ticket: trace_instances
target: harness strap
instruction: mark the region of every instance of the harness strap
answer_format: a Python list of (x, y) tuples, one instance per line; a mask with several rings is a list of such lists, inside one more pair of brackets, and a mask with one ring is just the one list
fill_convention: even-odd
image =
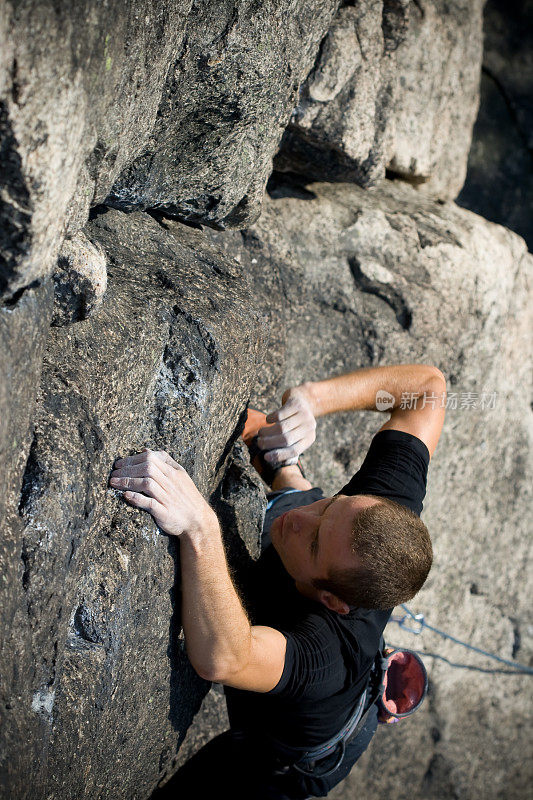
[[(334, 772), (341, 764), (345, 755), (346, 746), (359, 732), (372, 707), (372, 703), (363, 715), (367, 693), (366, 689), (361, 696), (354, 713), (341, 731), (326, 744), (308, 751), (298, 761), (293, 764), (293, 768), (305, 775), (312, 775), (323, 778)], [(316, 762), (322, 760), (335, 751), (340, 743), (339, 753), (335, 762), (328, 770), (317, 772), (316, 767)]]
[[(308, 749), (287, 746), (272, 737), (271, 740), (279, 751), (285, 756), (296, 758), (292, 765), (293, 768), (307, 776), (325, 777), (333, 772), (340, 766), (345, 754), (346, 745), (358, 735), (364, 726), (372, 709), (383, 694), (386, 671), (389, 663), (388, 657), (384, 655), (384, 641), (382, 637), (366, 687), (359, 699), (353, 712), (341, 730), (324, 744)], [(316, 770), (316, 762), (321, 761), (335, 751), (339, 747), (339, 755), (334, 765), (324, 772)], [(364, 712), (367, 699), (369, 705)], [(370, 695), (372, 683), (374, 687)]]
[(353, 732), (357, 725), (361, 717), (367, 694), (366, 689), (359, 699), (355, 710), (341, 730), (335, 736), (330, 738), (326, 743), (317, 746), (313, 748), (301, 748), (294, 746), (288, 746), (273, 737), (269, 736), (270, 741), (275, 745), (276, 749), (284, 755), (298, 759), (296, 763), (301, 761), (310, 762), (314, 762), (324, 758), (332, 753), (340, 742), (344, 742)]
[(328, 743), (319, 747), (314, 748), (308, 752), (307, 756), (315, 761), (325, 757), (330, 754), (341, 740), (348, 740), (353, 733), (361, 718), (364, 708), (367, 696), (367, 690), (365, 690), (362, 695), (353, 714), (344, 727), (338, 734), (330, 739)]

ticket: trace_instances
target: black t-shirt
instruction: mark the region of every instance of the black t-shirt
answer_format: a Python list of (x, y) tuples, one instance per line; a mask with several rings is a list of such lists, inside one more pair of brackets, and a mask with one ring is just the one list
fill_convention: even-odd
[[(262, 554), (254, 566), (253, 587), (251, 594), (252, 622), (276, 628), (286, 636), (287, 644), (284, 668), (280, 681), (270, 692), (258, 693), (225, 687), (231, 728), (245, 730), (252, 734), (267, 734), (292, 747), (310, 747), (325, 742), (342, 727), (349, 717), (367, 681), (383, 631), (391, 612), (354, 608), (346, 615), (338, 614), (299, 593), (270, 542), (269, 530), (275, 518), (291, 508), (313, 503), (324, 496), (320, 488), (307, 491), (282, 492), (265, 518)], [(419, 515), (425, 494), (427, 473), (430, 457), (426, 445), (417, 437), (401, 431), (387, 430), (376, 433), (360, 469), (339, 493), (351, 495), (366, 494), (387, 497), (406, 506)]]

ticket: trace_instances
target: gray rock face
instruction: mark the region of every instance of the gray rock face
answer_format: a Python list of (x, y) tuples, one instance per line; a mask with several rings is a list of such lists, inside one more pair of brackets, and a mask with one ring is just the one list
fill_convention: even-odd
[(74, 233), (85, 224), (90, 205), (103, 201), (116, 177), (144, 145), (153, 127), (170, 59), (180, 46), (191, 0), (153, 4), (148, 2), (70, 3), (43, 1), (37, 4), (25, 1), (5, 4), (0, 25), (0, 167), (5, 182), (0, 203), (0, 293), (11, 293), (52, 271), (58, 248), (67, 229)]
[(319, 52), (318, 60), (301, 96), (283, 150), (288, 167), (331, 179), (350, 179), (365, 185), (382, 176), (387, 165), (398, 175), (418, 181), (440, 196), (454, 196), (460, 188), (477, 100), (481, 0), (420, 5), (401, 0), (359, 3), (343, 7), (324, 41), (340, 0), (295, 6), (290, 0), (257, 4), (251, 0), (229, 0), (223, 3), (181, 1), (152, 7), (148, 2), (111, 3), (106, 5), (51, 3), (7, 5), (0, 27), (0, 163), (5, 182), (0, 205), (0, 292), (8, 297), (51, 271), (65, 233), (72, 237), (86, 222), (89, 208), (109, 197), (109, 202), (122, 209), (159, 208), (170, 214), (222, 228), (245, 226), (257, 217), (272, 160), (301, 86)]
[[(384, 176), (385, 164), (390, 146), (390, 124), (396, 92), (396, 50), (405, 37), (408, 17), (408, 0), (391, 3), (364, 0), (340, 9), (323, 43), (313, 70), (301, 90), (299, 103), (294, 111), (276, 163), (278, 168), (294, 169), (307, 175), (323, 179), (352, 180), (366, 187)], [(394, 26), (386, 26), (391, 14), (396, 17)]]
[(203, 0), (193, 5), (186, 29), (183, 50), (170, 68), (154, 132), (144, 152), (126, 169), (113, 188), (109, 202), (120, 207), (160, 208), (183, 218), (222, 227), (241, 227), (258, 217), (266, 181), (271, 170), (271, 161), (295, 102), (299, 86), (311, 68), (319, 45), (339, 4), (338, 0), (318, 0), (296, 5), (290, 0), (258, 3), (250, 0), (228, 0), (217, 4)]
[[(20, 599), (23, 565), (20, 557), (23, 528), (18, 512), (21, 484), (32, 437), (32, 425), (40, 381), (44, 349), (48, 332), (53, 300), (53, 285), (49, 281), (40, 287), (28, 289), (13, 307), (6, 305), (0, 309), (0, 353), (1, 363), (0, 398), (0, 456), (3, 466), (0, 472), (0, 516), (2, 532), (0, 539), (0, 573), (3, 577), (1, 593), (1, 616), (0, 657), (2, 681), (2, 710), (10, 704), (4, 689), (4, 680), (11, 679), (12, 671), (17, 669), (18, 653), (8, 645), (8, 633), (13, 630), (15, 610)], [(9, 758), (9, 753), (4, 749), (2, 759)], [(17, 735), (14, 741), (20, 742)]]
[(106, 258), (101, 249), (88, 240), (84, 233), (80, 231), (73, 239), (66, 239), (62, 246), (58, 259), (58, 265), (53, 277), (54, 281), (54, 312), (51, 324), (58, 326), (71, 324), (86, 318), (96, 311), (102, 301), (107, 285)]
[[(431, 464), (424, 518), (435, 540), (436, 568), (414, 604), (432, 623), (491, 651), (527, 663), (532, 654), (528, 546), (531, 501), (531, 259), (519, 237), (447, 202), (428, 199), (455, 197), (462, 183), (476, 105), (481, 54), (481, 0), (6, 0), (0, 12), (0, 782), (12, 800), (143, 800), (226, 721), (220, 692), (209, 692), (186, 658), (179, 609), (179, 548), (106, 485), (114, 458), (149, 446), (170, 451), (187, 469), (222, 521), (231, 566), (245, 597), (248, 565), (257, 553), (265, 499), (262, 485), (237, 441), (249, 397), (266, 411), (278, 404), (284, 388), (368, 364), (421, 361), (437, 364), (447, 374), (450, 405), (442, 438)], [(494, 672), (489, 685), (428, 655), (432, 692), (416, 718), (381, 732), (351, 778), (332, 795), (415, 799), (458, 796), (491, 800), (525, 797), (528, 775), (524, 678)], [(530, 191), (518, 182), (530, 161), (528, 42), (516, 6), (489, 0), (484, 95), (505, 107), (507, 126), (477, 139), (472, 155), (470, 193), (476, 195), (475, 168), (493, 193), (478, 199), (490, 217), (494, 193), (485, 152), (496, 152), (507, 183), (494, 217), (513, 225)], [(355, 472), (380, 422), (375, 413), (334, 417), (320, 422), (316, 447), (304, 458), (308, 475), (327, 492), (335, 492)], [(424, 632), (419, 641), (391, 627), (388, 639), (438, 653), (451, 661), (481, 663)], [(262, 217), (257, 220), (271, 161), (289, 120)], [(340, 182), (305, 185), (294, 173)], [(509, 169), (508, 130), (520, 155)], [(88, 210), (106, 200), (123, 210)], [(203, 231), (159, 214), (208, 225)], [(384, 172), (413, 184), (381, 182)]]
[[(208, 686), (194, 673), (186, 657), (179, 619), (179, 563), (176, 543), (159, 534), (150, 517), (127, 506), (106, 483), (115, 458), (146, 446), (170, 451), (185, 466), (203, 492), (209, 496), (222, 477), (262, 355), (262, 327), (241, 267), (224, 259), (198, 231), (175, 225), (172, 234), (148, 215), (108, 211), (89, 225), (86, 235), (104, 251), (109, 263), (109, 283), (103, 302), (92, 317), (70, 326), (52, 328), (48, 339), (34, 433), (18, 495), (11, 489), (8, 521), (14, 522), (2, 532), (2, 566), (15, 580), (2, 589), (2, 623), (7, 634), (2, 651), (3, 698), (2, 750), (10, 756), (2, 763), (3, 781), (13, 798), (75, 797), (81, 785), (85, 797), (145, 798), (166, 772), (174, 768), (177, 750)], [(236, 456), (214, 501), (232, 520), (245, 513), (234, 476), (244, 486), (246, 465)], [(252, 477), (247, 482), (247, 512), (260, 519), (262, 493)], [(242, 533), (252, 554), (257, 551), (257, 523)], [(235, 531), (228, 547), (240, 564), (246, 555)], [(25, 369), (38, 374), (31, 361)]]
[(294, 170), (319, 179), (353, 181), (363, 186), (371, 185), (384, 176), (386, 168), (395, 175), (424, 188), (427, 193), (442, 198), (455, 198), (463, 184), (473, 125), (478, 105), (482, 42), (481, 19), (483, 0), (417, 3), (406, 0), (363, 1), (341, 7), (323, 43), (313, 70), (301, 90), (300, 99), (284, 137), (276, 163), (278, 169)]
[(397, 50), (397, 66), (400, 84), (394, 107), (393, 124), (393, 144), (387, 165), (390, 172), (421, 187), (427, 193), (438, 198), (452, 199), (457, 196), (464, 182), (473, 126), (479, 106), (479, 87), (483, 40), (482, 29), (482, 12), (485, 0), (432, 0), (432, 2), (410, 3), (410, 22), (404, 43)]
[[(408, 606), (424, 613), (431, 624), (509, 659), (529, 664), (533, 654), (529, 600), (531, 589), (530, 509), (532, 500), (531, 327), (531, 258), (521, 238), (449, 203), (441, 204), (424, 199), (412, 187), (386, 184), (369, 191), (346, 185), (308, 184), (305, 191), (278, 184), (259, 221), (245, 233), (244, 246), (235, 239), (226, 246), (248, 269), (256, 271), (254, 292), (269, 299), (264, 308), (270, 319), (269, 359), (284, 366), (261, 385), (251, 402), (268, 411), (277, 405), (286, 387), (363, 366), (417, 362), (437, 364), (448, 379), (448, 409), (443, 433), (431, 463), (423, 516), (434, 541), (435, 563), (425, 588)], [(331, 794), (337, 798), (390, 796), (402, 800), (435, 797), (523, 798), (531, 775), (522, 757), (528, 742), (527, 676), (499, 674), (498, 666), (426, 631), (419, 639), (391, 624), (387, 631), (388, 641), (439, 654), (453, 662), (497, 669), (491, 676), (454, 668), (428, 655), (425, 660), (430, 675), (430, 695), (422, 710), (411, 719), (379, 731), (369, 751), (344, 784)], [(339, 415), (319, 420), (316, 444), (302, 458), (310, 480), (330, 494), (339, 490), (360, 465), (372, 437), (386, 418), (372, 412)]]
[(249, 0), (161, 2), (156, 7), (147, 0), (101, 4), (57, 2), (32, 3), (28, 1), (6, 6), (0, 25), (0, 165), (5, 181), (0, 207), (0, 293), (11, 294), (51, 271), (65, 232), (72, 236), (86, 223), (89, 207), (103, 201), (113, 187), (114, 204), (130, 208), (163, 207), (184, 217), (222, 225), (240, 225), (257, 216), (272, 157), (295, 100), (299, 85), (311, 67), (318, 47), (339, 4), (339, 0), (315, 1), (302, 8), (291, 1), (258, 3)]

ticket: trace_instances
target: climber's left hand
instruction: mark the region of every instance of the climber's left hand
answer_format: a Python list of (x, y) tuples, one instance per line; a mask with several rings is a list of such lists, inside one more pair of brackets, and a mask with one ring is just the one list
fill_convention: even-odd
[(283, 394), (281, 407), (268, 415), (265, 420), (268, 424), (259, 431), (258, 442), (259, 447), (265, 451), (264, 457), (271, 465), (296, 464), (299, 456), (312, 445), (316, 437), (316, 419), (307, 383), (289, 389)]
[(193, 534), (204, 531), (213, 525), (219, 526), (216, 515), (200, 493), (184, 468), (180, 465), (166, 452), (145, 449), (140, 453), (116, 460), (109, 481), (111, 487), (124, 492), (124, 498), (132, 505), (150, 512), (157, 525), (166, 533), (177, 536), (187, 533)]

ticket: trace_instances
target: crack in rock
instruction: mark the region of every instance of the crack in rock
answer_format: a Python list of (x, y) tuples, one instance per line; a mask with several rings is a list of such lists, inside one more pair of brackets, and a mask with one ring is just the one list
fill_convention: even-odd
[(348, 259), (348, 264), (356, 286), (360, 291), (377, 296), (391, 307), (395, 314), (398, 322), (404, 330), (409, 330), (412, 323), (412, 313), (402, 294), (386, 283), (371, 279), (364, 274), (356, 257), (353, 256)]

